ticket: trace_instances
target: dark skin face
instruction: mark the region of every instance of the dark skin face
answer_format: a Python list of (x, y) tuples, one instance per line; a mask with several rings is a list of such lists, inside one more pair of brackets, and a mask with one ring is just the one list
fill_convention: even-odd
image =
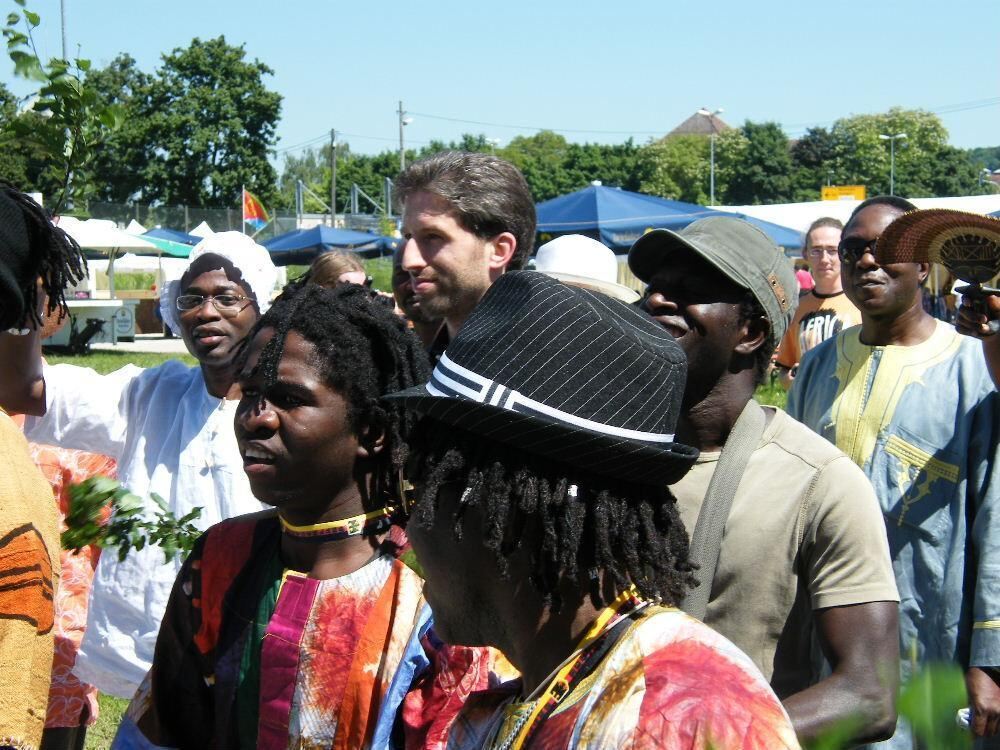
[(747, 293), (728, 279), (706, 261), (689, 252), (676, 252), (652, 276), (642, 305), (649, 314), (677, 339), (688, 358), (688, 378), (684, 400), (685, 410), (702, 401), (726, 373), (752, 367), (751, 353), (762, 344), (761, 329), (767, 323), (742, 320), (741, 303)]
[(265, 386), (262, 374), (254, 371), (261, 352), (274, 335), (274, 328), (260, 331), (254, 338), (238, 381), (243, 392), (235, 420), (236, 435), (251, 488), (258, 499), (281, 509), (283, 516), (292, 523), (307, 524), (347, 517), (364, 511), (356, 478), (356, 463), (369, 455), (349, 424), (346, 400), (329, 385), (316, 365), (317, 348), (294, 331), (288, 333), (279, 365), (277, 384)]
[[(439, 488), (437, 510), (432, 528), (427, 529), (416, 523), (407, 524), (407, 536), (425, 574), (424, 595), (435, 613), (435, 631), (448, 643), (480, 646), (495, 642), (490, 633), (491, 610), (489, 590), (491, 581), (500, 576), (491, 553), (481, 543), (482, 516), (477, 508), (468, 508), (464, 516), (462, 540), (455, 540), (452, 518), (463, 489), (462, 482), (452, 482)], [(421, 491), (421, 483), (414, 482), (417, 492)]]
[[(520, 546), (508, 557), (508, 576), (502, 577), (493, 552), (483, 545), (483, 513), (476, 507), (467, 507), (462, 518), (460, 540), (455, 535), (454, 513), (464, 488), (464, 482), (459, 481), (440, 486), (432, 528), (426, 529), (412, 520), (407, 527), (407, 535), (425, 574), (424, 594), (435, 614), (435, 631), (447, 643), (474, 646), (491, 646), (499, 649), (522, 672), (523, 690), (525, 696), (543, 682), (553, 669), (572, 652), (583, 632), (599, 612), (587, 592), (588, 584), (565, 580), (559, 589), (563, 604), (558, 612), (552, 611), (529, 580), (529, 551), (539, 545), (538, 532), (529, 527), (523, 530)], [(423, 486), (411, 470), (418, 496)], [(609, 589), (602, 592), (610, 601), (617, 593)]]
[(189, 351), (206, 368), (227, 368), (243, 353), (249, 333), (259, 317), (258, 309), (251, 292), (243, 282), (240, 272), (228, 261), (218, 256), (205, 255), (195, 261), (182, 278), (180, 284), (180, 293), (205, 296), (227, 294), (248, 297), (241, 305), (239, 313), (231, 318), (224, 315), (207, 299), (201, 306), (188, 311), (177, 311), (182, 337)]
[(872, 244), (902, 212), (894, 207), (876, 204), (868, 207), (857, 214), (843, 230), (841, 246), (851, 250), (851, 256), (841, 262), (842, 285), (846, 294), (864, 316), (874, 319), (895, 319), (921, 303), (919, 286), (927, 277), (927, 265), (919, 263), (898, 263), (879, 266), (872, 253)]

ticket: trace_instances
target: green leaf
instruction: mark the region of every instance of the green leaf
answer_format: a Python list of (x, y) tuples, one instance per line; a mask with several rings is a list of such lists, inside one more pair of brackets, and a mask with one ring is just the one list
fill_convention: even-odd
[(10, 13), (7, 17), (6, 22), (8, 26), (12, 26), (18, 23), (20, 19), (19, 15), (15, 13)]
[(84, 72), (88, 72), (91, 68), (91, 61), (88, 59), (76, 58), (75, 63), (78, 69)]
[(36, 13), (26, 9), (23, 12), (25, 18), (31, 26), (35, 27), (40, 24), (40, 16)]
[(926, 666), (907, 683), (900, 695), (898, 703), (898, 714), (909, 722), (916, 737), (920, 739), (923, 746), (944, 750), (969, 747), (969, 733), (956, 726), (955, 718), (958, 710), (968, 705), (963, 671), (952, 663)]

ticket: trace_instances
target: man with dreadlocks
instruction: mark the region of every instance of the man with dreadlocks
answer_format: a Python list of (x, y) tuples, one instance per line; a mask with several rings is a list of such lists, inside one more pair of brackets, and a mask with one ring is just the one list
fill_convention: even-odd
[[(50, 487), (33, 462), (21, 431), (4, 411), (0, 410), (0, 559), (0, 746), (38, 747), (42, 738), (53, 660), (54, 589), (60, 572), (59, 540), (56, 514)], [(19, 336), (25, 326), (41, 324), (38, 312), (39, 290), (48, 298), (48, 310), (65, 312), (64, 287), (83, 276), (83, 259), (79, 248), (64, 232), (54, 227), (38, 204), (6, 183), (0, 183), (0, 330), (13, 332), (3, 336)]]
[[(132, 703), (114, 746), (120, 748), (177, 747), (357, 748), (382, 747), (403, 739), (417, 747), (430, 717), (453, 716), (468, 691), (488, 684), (486, 650), (443, 648), (430, 631), (430, 611), (422, 596), (422, 579), (400, 559), (407, 540), (395, 522), (403, 515), (398, 482), (407, 451), (401, 437), (409, 423), (400, 405), (382, 402), (380, 397), (426, 381), (428, 368), (420, 343), (374, 292), (352, 284), (327, 289), (309, 283), (291, 285), (258, 324), (239, 381), (242, 393), (235, 431), (254, 495), (274, 509), (217, 524), (202, 537), (178, 576), (159, 636), (152, 670)], [(402, 722), (404, 700), (407, 704), (405, 731)]]
[[(199, 361), (195, 368), (174, 360), (148, 370), (129, 365), (107, 376), (75, 365), (43, 365), (39, 330), (30, 327), (26, 336), (0, 335), (0, 406), (29, 415), (23, 428), (29, 441), (101, 453), (117, 459), (120, 483), (142, 498), (156, 492), (178, 518), (200, 506), (199, 526), (204, 529), (220, 520), (261, 509), (247, 485), (231, 424), (240, 392), (235, 378), (249, 332), (269, 303), (276, 272), (265, 249), (238, 232), (224, 232), (205, 239), (191, 251), (188, 268), (180, 280), (169, 283), (161, 298), (161, 309), (170, 327), (181, 334), (190, 353)], [(102, 691), (123, 697), (132, 695), (151, 664), (158, 629), (180, 561), (165, 564), (161, 549), (151, 544), (119, 561), (115, 554), (102, 555), (95, 574), (87, 626), (73, 672)]]
[(447, 736), (432, 726), (428, 746), (453, 749), (586, 747), (593, 748), (777, 749), (799, 746), (784, 710), (753, 663), (722, 636), (674, 608), (692, 582), (687, 537), (667, 486), (688, 471), (698, 452), (673, 440), (686, 371), (684, 354), (672, 337), (638, 310), (599, 293), (568, 286), (537, 272), (518, 272), (497, 279), (439, 361), (429, 383), (396, 396), (424, 417), (409, 440), (408, 477), (416, 487), (416, 504), (407, 530), (426, 578), (425, 593), (435, 612), (435, 630), (448, 643), (497, 646), (522, 673), (521, 679), (471, 697)]

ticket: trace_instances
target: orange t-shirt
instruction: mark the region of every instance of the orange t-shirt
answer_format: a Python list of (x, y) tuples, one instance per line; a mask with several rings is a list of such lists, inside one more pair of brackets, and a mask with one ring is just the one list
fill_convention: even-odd
[(828, 296), (818, 294), (813, 290), (802, 296), (795, 315), (780, 343), (775, 359), (778, 364), (788, 368), (796, 366), (801, 360), (803, 354), (829, 338), (837, 335), (840, 331), (861, 323), (860, 312), (843, 292)]

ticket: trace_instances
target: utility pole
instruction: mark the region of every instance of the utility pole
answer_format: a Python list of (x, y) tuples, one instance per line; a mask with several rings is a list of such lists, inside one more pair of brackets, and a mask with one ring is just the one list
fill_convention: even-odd
[(60, 0), (61, 27), (62, 41), (62, 58), (68, 61), (68, 50), (66, 26), (66, 0)]
[(405, 170), (404, 127), (412, 122), (412, 118), (406, 116), (401, 99), (398, 103), (398, 110), (397, 110), (399, 126), (399, 151), (400, 171)]
[(906, 139), (908, 135), (904, 132), (893, 134), (879, 134), (879, 139), (884, 140), (888, 140), (890, 143), (890, 195), (894, 195), (894, 172), (895, 150), (895, 143), (897, 139)]
[(331, 174), (330, 205), (331, 217), (330, 224), (331, 228), (335, 228), (336, 214), (336, 169), (337, 165), (336, 148), (336, 130), (331, 128), (330, 135), (331, 139), (330, 162)]
[(715, 123), (715, 117), (723, 112), (723, 108), (718, 108), (712, 111), (705, 107), (701, 107), (696, 113), (708, 118), (710, 129), (711, 127), (710, 140), (710, 205), (715, 205), (715, 144), (717, 133), (717, 129)]

